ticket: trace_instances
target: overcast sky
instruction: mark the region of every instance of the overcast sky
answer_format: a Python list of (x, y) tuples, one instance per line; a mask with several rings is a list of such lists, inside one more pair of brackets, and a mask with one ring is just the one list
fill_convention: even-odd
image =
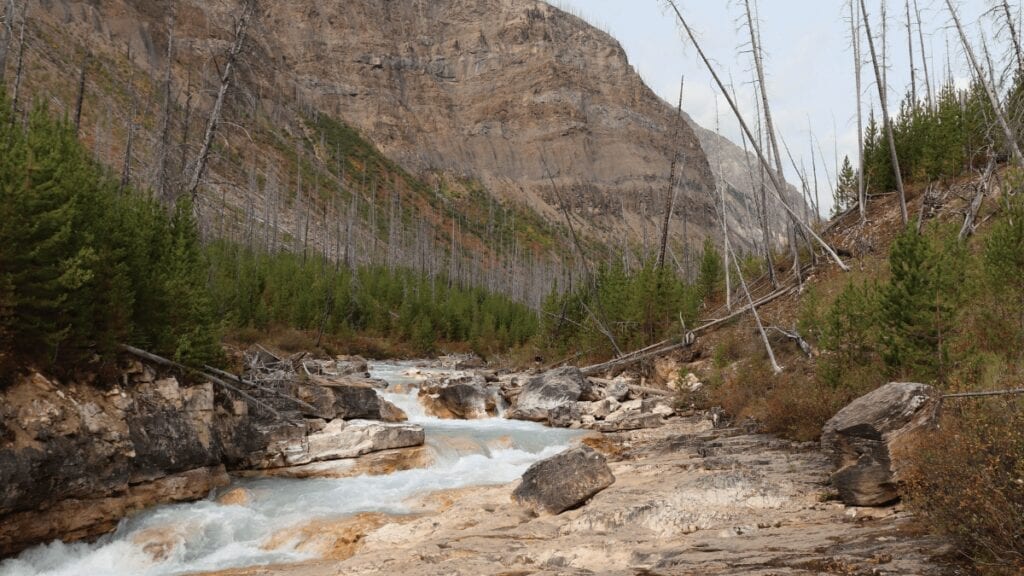
[[(829, 174), (834, 177), (834, 149), (856, 162), (856, 111), (848, 0), (760, 0), (761, 31), (773, 118), (797, 160), (803, 157), (809, 173), (811, 157), (808, 127), (809, 121), (823, 152)], [(703, 126), (714, 129), (717, 90), (694, 49), (683, 42), (672, 14), (663, 8), (662, 0), (550, 0), (552, 4), (565, 8), (615, 36), (625, 48), (631, 62), (651, 88), (673, 105), (678, 97), (680, 76), (685, 74), (684, 109)], [(745, 117), (754, 118), (750, 54), (740, 52), (747, 32), (740, 25), (742, 2), (731, 0), (680, 0), (680, 5), (710, 57), (715, 60), (721, 75), (734, 77)], [(934, 85), (947, 75), (947, 36), (953, 77), (962, 85), (969, 76), (955, 30), (950, 28), (944, 0), (918, 0), (922, 15), (929, 69)], [(890, 65), (888, 75), (890, 106), (895, 109), (910, 83), (904, 0), (888, 0), (888, 29)], [(991, 47), (1006, 45), (996, 37), (990, 24), (983, 29), (978, 20), (992, 0), (958, 0), (960, 15), (977, 47), (983, 35)], [(722, 133), (739, 144), (740, 132), (723, 99), (720, 103)], [(869, 97), (877, 110), (877, 91), (869, 64), (863, 67), (866, 116)], [(819, 163), (821, 204), (824, 213), (831, 209), (831, 192)], [(880, 34), (880, 0), (867, 0), (875, 35)], [(915, 23), (914, 50), (922, 99), (923, 73)], [(790, 168), (787, 177), (796, 183), (796, 173)], [(863, 49), (868, 59), (866, 40)]]

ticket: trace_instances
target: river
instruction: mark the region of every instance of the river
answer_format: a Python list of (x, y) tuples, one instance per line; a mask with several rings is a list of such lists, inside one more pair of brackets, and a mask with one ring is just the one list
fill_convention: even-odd
[[(373, 363), (370, 375), (390, 383), (383, 396), (407, 412), (410, 422), (423, 425), (432, 460), (428, 468), (401, 471), (384, 476), (362, 476), (339, 479), (240, 479), (201, 502), (155, 507), (123, 520), (116, 531), (92, 543), (65, 544), (59, 541), (29, 549), (17, 557), (0, 562), (0, 576), (169, 576), (252, 566), (291, 563), (312, 559), (309, 555), (296, 549), (294, 542), (273, 537), (289, 527), (306, 525), (312, 521), (339, 519), (366, 512), (400, 515), (412, 513), (408, 499), (428, 493), (471, 486), (505, 484), (517, 479), (533, 462), (558, 453), (571, 445), (579, 433), (546, 428), (538, 424), (502, 419), (463, 421), (441, 420), (426, 415), (416, 396), (418, 377), (408, 375), (412, 363)], [(242, 506), (217, 504), (216, 496), (233, 488), (245, 488), (251, 496)], [(155, 538), (170, 543), (157, 558), (143, 548)]]

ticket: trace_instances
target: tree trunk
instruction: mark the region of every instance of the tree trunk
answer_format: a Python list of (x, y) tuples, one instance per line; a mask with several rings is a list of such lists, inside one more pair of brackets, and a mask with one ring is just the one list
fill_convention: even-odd
[(682, 107), (684, 83), (684, 79), (681, 79), (677, 111), (677, 123), (674, 131), (671, 145), (673, 149), (670, 170), (660, 247), (657, 262), (657, 267), (660, 271), (664, 266), (666, 250), (668, 242), (670, 224), (674, 208), (676, 185), (676, 170), (681, 152), (677, 152), (675, 148), (678, 144), (680, 127), (684, 121), (682, 114)]
[(915, 67), (914, 51), (913, 46), (912, 21), (910, 9), (910, 0), (905, 0), (907, 33), (908, 54), (910, 66), (911, 98), (912, 105), (916, 107), (918, 102), (917, 95), (917, 87)]
[(928, 53), (925, 48), (921, 15), (918, 5), (918, 0), (914, 0), (914, 9), (916, 16), (918, 31), (918, 38), (921, 55), (926, 91), (927, 101), (929, 109), (934, 109), (934, 103), (931, 83), (928, 65)]
[(127, 133), (127, 138), (120, 185), (121, 190), (123, 191), (130, 185), (131, 171), (131, 162), (135, 132), (135, 116), (137, 113), (137, 98), (134, 83), (134, 65), (132, 61), (131, 48), (129, 43), (127, 51), (127, 63), (129, 68), (128, 87), (129, 95), (131, 102), (128, 118)]
[(13, 36), (13, 21), (16, 13), (14, 0), (8, 0), (4, 3), (5, 7), (2, 24), (0, 27), (0, 80), (5, 77), (7, 55), (9, 50), (10, 42)]
[(1008, 0), (1003, 0), (1001, 6), (1004, 12), (1008, 31), (1011, 37), (1011, 41), (1013, 46), (1018, 66), (1018, 69), (1024, 69), (1024, 54), (1018, 34), (1017, 28), (1014, 23), (1014, 19)]
[(24, 55), (26, 43), (25, 37), (26, 23), (27, 2), (23, 5), (18, 47), (18, 52), (14, 87), (12, 97), (12, 124), (16, 121), (17, 115), (24, 61)]
[[(886, 131), (894, 174), (896, 181), (902, 222), (905, 227), (909, 221), (905, 192), (895, 144), (895, 138), (889, 114), (886, 94), (885, 77), (879, 64), (872, 34), (865, 0), (860, 0), (863, 22), (870, 50), (883, 116), (883, 123)], [(886, 42), (883, 37), (883, 48)]]
[(859, 213), (862, 224), (867, 222), (867, 199), (864, 172), (865, 168), (864, 149), (864, 139), (862, 105), (862, 60), (860, 40), (860, 17), (859, 12), (855, 7), (856, 0), (850, 0), (852, 46), (854, 54), (855, 76), (857, 130), (858, 140), (858, 165), (857, 176)]
[(159, 139), (159, 145), (156, 174), (156, 186), (158, 198), (166, 203), (170, 201), (168, 190), (167, 173), (167, 163), (170, 152), (170, 139), (172, 96), (172, 79), (175, 19), (173, 6), (168, 27), (168, 40), (166, 54), (166, 67), (163, 85), (163, 106)]
[(88, 65), (90, 60), (89, 54), (87, 51), (83, 57), (78, 84), (78, 90), (76, 100), (76, 105), (74, 113), (74, 125), (76, 137), (80, 133), (81, 119), (83, 108), (86, 85), (86, 78)]
[(226, 95), (231, 85), (234, 67), (238, 57), (244, 47), (245, 40), (249, 24), (255, 10), (256, 0), (246, 0), (237, 23), (235, 31), (235, 40), (228, 54), (216, 100), (210, 114), (203, 143), (196, 161), (196, 165), (187, 189), (187, 192), (194, 202), (197, 198), (199, 188), (206, 170), (209, 155), (213, 141), (217, 131)]
[[(702, 61), (713, 77), (720, 91), (728, 102), (741, 128), (753, 142), (753, 136), (735, 101), (726, 89), (724, 83), (713, 66), (697, 40), (695, 35), (676, 4), (676, 0), (667, 0), (676, 15), (678, 20), (700, 56)], [(772, 171), (767, 159), (759, 145), (753, 145), (759, 160), (766, 169), (779, 198), (780, 203), (791, 218), (802, 226), (807, 226), (801, 223), (799, 218), (786, 201), (784, 193), (785, 189), (780, 180), (783, 174), (776, 174)], [(849, 271), (849, 268), (829, 245), (812, 230), (808, 228), (808, 232), (822, 247), (843, 271)]]

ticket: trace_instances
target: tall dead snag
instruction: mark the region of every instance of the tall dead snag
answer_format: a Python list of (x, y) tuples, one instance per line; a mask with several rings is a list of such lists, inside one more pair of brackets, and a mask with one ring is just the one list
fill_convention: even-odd
[(785, 188), (781, 181), (782, 175), (773, 171), (760, 145), (756, 143), (752, 133), (737, 104), (726, 88), (724, 83), (707, 56), (691, 28), (679, 9), (675, 0), (665, 0), (675, 13), (680, 24), (697, 51), (704, 65), (708, 69), (720, 91), (726, 99), (743, 131), (751, 141), (759, 161), (764, 167), (775, 189), (780, 203), (791, 219), (804, 229), (829, 255), (844, 272), (850, 270), (834, 250), (810, 227), (800, 219), (786, 200), (784, 194)]
[[(865, 0), (860, 0), (860, 4), (864, 27), (870, 50), (883, 117), (883, 122), (889, 146), (892, 165), (896, 182), (902, 222), (904, 226), (909, 222), (909, 218), (906, 201), (905, 191), (895, 143), (894, 131), (889, 116), (886, 92), (885, 77), (880, 66), (871, 29)], [(883, 47), (886, 42), (883, 37)]]
[(16, 121), (17, 115), (17, 109), (19, 100), (24, 61), (24, 55), (26, 43), (25, 37), (27, 16), (26, 12), (28, 7), (26, 2), (22, 7), (17, 59), (14, 88), (12, 95), (12, 123)]
[(669, 234), (670, 224), (674, 208), (676, 185), (676, 171), (682, 152), (674, 149), (678, 145), (680, 128), (684, 120), (682, 116), (682, 107), (684, 83), (684, 79), (681, 79), (677, 111), (677, 119), (671, 144), (673, 148), (670, 166), (669, 180), (666, 198), (666, 205), (663, 222), (661, 241), (657, 261), (657, 267), (660, 271), (664, 266)]
[(980, 64), (961, 24), (957, 10), (951, 0), (946, 0), (946, 4), (952, 20), (959, 34), (962, 45), (977, 79), (982, 84), (988, 97), (993, 110), (1006, 138), (1007, 143), (1018, 166), (1024, 167), (1024, 157), (1018, 144), (1016, 137), (1007, 120), (995, 88)]
[(156, 186), (158, 197), (161, 201), (169, 201), (168, 186), (168, 170), (167, 165), (170, 152), (171, 113), (172, 103), (172, 78), (175, 17), (173, 4), (172, 7), (167, 30), (168, 38), (165, 59), (165, 75), (163, 81), (163, 106), (159, 137), (159, 148), (157, 153)]
[(76, 135), (80, 134), (81, 115), (82, 115), (86, 85), (86, 81), (87, 71), (90, 60), (90, 56), (88, 50), (83, 57), (80, 71), (74, 116), (74, 126)]
[(1001, 0), (999, 8), (1002, 9), (1005, 20), (1005, 25), (1010, 36), (1019, 69), (1024, 69), (1024, 51), (1022, 48), (1017, 28), (1014, 23), (1014, 17), (1010, 6), (1008, 0)]
[(914, 54), (913, 41), (913, 31), (911, 14), (910, 9), (910, 0), (905, 0), (906, 16), (907, 37), (908, 47), (908, 56), (910, 65), (911, 101), (915, 107), (918, 101), (917, 94), (917, 86)]
[(755, 68), (758, 91), (760, 96), (766, 131), (771, 153), (775, 155), (776, 169), (781, 178), (784, 173), (783, 164), (770, 108), (766, 85), (759, 31), (752, 9), (750, 0), (745, 0), (745, 10)]
[(199, 188), (207, 166), (210, 151), (219, 123), (226, 95), (232, 83), (234, 67), (238, 58), (244, 47), (248, 27), (255, 11), (256, 5), (256, 0), (245, 0), (235, 27), (235, 39), (228, 53), (227, 58), (223, 71), (217, 97), (209, 117), (203, 142), (198, 155), (191, 179), (187, 188), (187, 192), (194, 202), (197, 197)]
[(3, 19), (0, 22), (0, 79), (4, 78), (5, 74), (7, 56), (9, 51), (10, 43), (13, 37), (14, 29), (13, 25), (16, 12), (15, 5), (15, 0), (5, 0), (4, 5)]
[(127, 50), (127, 58), (129, 70), (128, 87), (131, 103), (128, 118), (126, 145), (120, 185), (123, 191), (130, 184), (131, 172), (131, 162), (135, 132), (135, 116), (137, 113), (137, 98), (134, 83), (134, 66), (132, 59), (131, 48), (129, 43)]
[(926, 92), (927, 102), (929, 109), (934, 109), (934, 104), (931, 81), (930, 77), (928, 63), (928, 53), (925, 47), (921, 14), (918, 4), (918, 0), (913, 0), (915, 14), (917, 23), (919, 47), (920, 49)]

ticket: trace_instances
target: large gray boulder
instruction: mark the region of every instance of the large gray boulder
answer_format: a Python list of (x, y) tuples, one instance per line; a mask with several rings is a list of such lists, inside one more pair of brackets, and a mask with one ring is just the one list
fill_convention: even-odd
[(509, 418), (542, 422), (549, 421), (550, 410), (581, 400), (598, 400), (594, 396), (594, 388), (577, 367), (563, 367), (543, 373), (530, 379), (523, 387), (516, 400), (515, 406), (508, 414)]
[(571, 449), (534, 464), (524, 473), (521, 483), (513, 493), (513, 498), (519, 503), (537, 512), (556, 514), (578, 507), (596, 494), (615, 483), (615, 478), (604, 457), (594, 450), (584, 446)]
[(333, 393), (335, 417), (344, 420), (354, 420), (358, 419), (377, 420), (388, 422), (399, 422), (407, 420), (407, 416), (400, 409), (381, 397), (375, 389), (367, 386), (348, 384), (332, 383), (328, 386)]
[(925, 433), (937, 425), (941, 396), (932, 386), (913, 383), (890, 383), (854, 401), (839, 412), (824, 425), (821, 441), (822, 448), (832, 459), (836, 469), (830, 480), (844, 503), (855, 506), (882, 506), (899, 499), (898, 487), (914, 443)]
[(496, 384), (489, 384), (483, 376), (476, 375), (458, 378), (450, 378), (440, 382), (426, 383), (420, 386), (419, 398), (428, 413), (436, 417), (446, 419), (482, 419), (496, 416), (500, 400), (500, 387)]

